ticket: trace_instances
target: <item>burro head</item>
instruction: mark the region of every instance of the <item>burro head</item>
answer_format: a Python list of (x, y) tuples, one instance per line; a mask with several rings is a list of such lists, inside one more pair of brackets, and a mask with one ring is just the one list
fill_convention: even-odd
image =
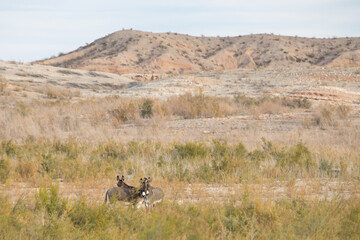
[(150, 185), (151, 179), (149, 176), (148, 178), (140, 179), (140, 183), (141, 187), (140, 186), (141, 192), (141, 196), (145, 205), (146, 208), (148, 208), (150, 204), (150, 200), (151, 190)]
[(122, 175), (121, 179), (118, 175), (117, 178), (117, 186), (119, 187), (123, 187), (125, 183), (124, 182), (125, 179), (123, 175)]

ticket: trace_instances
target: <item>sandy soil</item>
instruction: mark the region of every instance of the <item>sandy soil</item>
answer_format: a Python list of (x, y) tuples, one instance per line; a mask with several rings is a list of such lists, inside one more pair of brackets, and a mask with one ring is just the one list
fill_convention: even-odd
[(300, 68), (289, 68), (229, 71), (220, 73), (202, 73), (169, 77), (148, 82), (140, 82), (131, 79), (131, 74), (120, 75), (100, 72), (68, 69), (47, 66), (5, 62), (0, 60), (0, 75), (6, 78), (10, 89), (17, 86), (23, 88), (22, 93), (26, 92), (28, 97), (35, 93), (39, 98), (39, 88), (46, 86), (60, 87), (80, 92), (82, 97), (102, 97), (113, 95), (135, 98), (166, 98), (188, 92), (197, 92), (201, 89), (204, 94), (214, 96), (233, 96), (237, 94), (260, 97), (265, 95), (276, 96), (287, 96), (297, 98), (306, 98), (318, 101), (334, 102), (355, 105), (360, 104), (360, 71), (356, 68), (345, 69), (316, 67)]
[[(279, 199), (292, 199), (297, 197), (309, 200), (320, 200), (347, 199), (351, 197), (360, 197), (360, 185), (353, 181), (342, 181), (335, 179), (320, 179), (312, 179), (308, 181), (303, 179), (295, 179), (291, 181), (277, 181), (269, 183), (245, 184), (230, 184), (226, 185), (216, 184), (197, 184), (175, 183), (169, 183), (165, 184), (160, 182), (154, 184), (154, 186), (161, 186), (164, 190), (166, 200), (181, 203), (192, 202), (190, 203), (204, 202), (217, 202), (240, 201), (244, 194), (248, 194), (262, 201), (275, 201)], [(81, 183), (75, 184), (59, 182), (59, 191), (61, 196), (73, 200), (81, 198), (101, 204), (104, 200), (106, 190), (116, 184), (102, 180), (102, 181), (90, 183)], [(18, 199), (32, 197), (39, 191), (39, 187), (35, 187), (30, 183), (15, 182), (6, 185), (0, 184), (0, 195), (7, 196), (12, 203), (15, 203)]]

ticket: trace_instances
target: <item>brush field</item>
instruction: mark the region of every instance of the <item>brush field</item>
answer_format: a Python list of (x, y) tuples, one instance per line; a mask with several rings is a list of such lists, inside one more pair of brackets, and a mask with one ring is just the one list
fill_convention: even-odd
[[(189, 75), (170, 76), (148, 82), (134, 80), (132, 75), (120, 75), (83, 70), (66, 69), (47, 66), (0, 62), (0, 239), (244, 239), (358, 239), (360, 235), (360, 110), (359, 71), (355, 69), (302, 68), (243, 70), (200, 73)], [(166, 198), (148, 214), (143, 208), (135, 209), (120, 203), (104, 205), (105, 191), (116, 184), (116, 175), (124, 175), (128, 184), (137, 186), (141, 177), (152, 176), (152, 185), (162, 187)]]

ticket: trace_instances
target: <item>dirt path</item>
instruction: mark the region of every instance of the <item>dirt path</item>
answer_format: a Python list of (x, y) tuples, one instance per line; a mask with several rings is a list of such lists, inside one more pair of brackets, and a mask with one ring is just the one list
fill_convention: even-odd
[[(240, 201), (245, 194), (247, 194), (261, 201), (295, 198), (299, 197), (309, 200), (331, 200), (339, 198), (347, 199), (351, 197), (360, 197), (360, 184), (353, 181), (343, 181), (332, 179), (319, 179), (305, 180), (298, 179), (288, 182), (282, 182), (278, 181), (269, 183), (245, 184), (231, 184), (227, 185), (221, 184), (206, 184), (160, 183), (154, 184), (154, 186), (161, 186), (165, 192), (165, 199), (181, 203), (192, 202), (190, 203), (205, 202), (226, 202), (231, 200)], [(102, 203), (104, 200), (104, 195), (107, 189), (113, 186), (109, 181), (103, 181), (89, 184), (77, 184), (59, 183), (59, 189), (60, 195), (71, 200), (75, 200), (81, 198), (97, 203)], [(34, 187), (31, 183), (15, 182), (7, 185), (0, 185), (0, 196), (7, 196), (12, 203), (15, 203), (18, 199), (30, 197), (31, 198), (39, 191), (39, 187)]]

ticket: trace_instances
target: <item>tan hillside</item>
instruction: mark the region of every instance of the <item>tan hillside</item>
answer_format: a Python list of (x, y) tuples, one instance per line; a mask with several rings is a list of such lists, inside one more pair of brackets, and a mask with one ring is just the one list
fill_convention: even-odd
[(41, 64), (78, 69), (93, 70), (117, 73), (147, 73), (149, 80), (156, 78), (156, 74), (186, 74), (207, 71), (219, 71), (237, 69), (255, 69), (260, 67), (271, 68), (295, 66), (306, 66), (355, 67), (360, 66), (360, 38), (341, 38), (323, 39), (281, 36), (266, 34), (249, 35), (233, 37), (198, 37), (174, 33), (156, 33), (128, 30), (119, 31), (97, 40), (92, 43), (66, 54), (61, 54), (57, 57), (36, 62)]

